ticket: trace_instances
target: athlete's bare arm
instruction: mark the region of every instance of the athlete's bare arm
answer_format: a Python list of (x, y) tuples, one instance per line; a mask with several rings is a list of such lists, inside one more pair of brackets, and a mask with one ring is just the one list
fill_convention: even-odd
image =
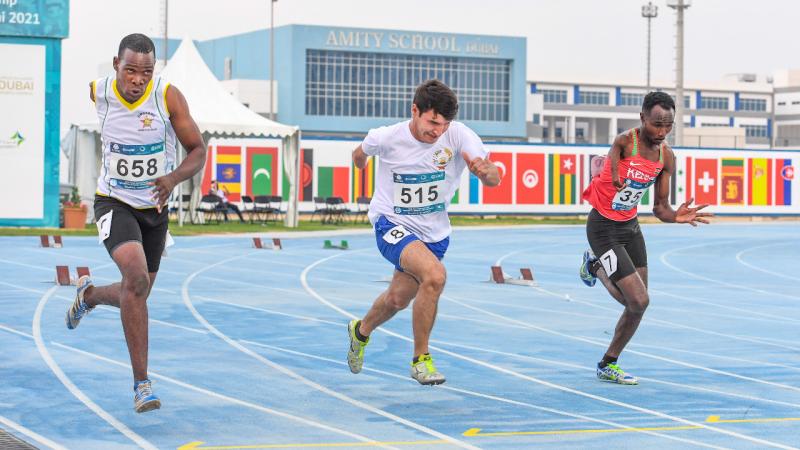
[(94, 89), (94, 81), (89, 83), (89, 96), (92, 102), (95, 102)]
[(653, 212), (656, 217), (663, 222), (672, 223), (688, 223), (693, 226), (697, 226), (697, 222), (708, 224), (707, 218), (713, 217), (713, 213), (698, 212), (708, 206), (707, 204), (699, 205), (695, 207), (690, 206), (695, 199), (691, 198), (680, 206), (677, 211), (672, 208), (669, 201), (670, 183), (670, 179), (673, 175), (675, 171), (675, 158), (674, 153), (671, 148), (665, 145), (664, 148), (664, 168), (658, 176), (655, 185), (655, 196)]
[(624, 188), (624, 184), (620, 180), (618, 172), (618, 163), (623, 156), (626, 148), (630, 142), (630, 136), (628, 133), (624, 133), (617, 136), (614, 141), (608, 154), (608, 158), (610, 158), (612, 182), (616, 189), (620, 190)]
[(355, 166), (360, 169), (364, 169), (366, 167), (367, 161), (369, 157), (363, 150), (361, 144), (353, 151), (352, 155), (353, 161)]
[(172, 191), (177, 184), (190, 178), (203, 168), (206, 156), (206, 148), (200, 130), (189, 112), (188, 105), (182, 93), (175, 86), (169, 86), (166, 93), (167, 106), (170, 116), (170, 121), (178, 139), (187, 152), (187, 156), (174, 171), (154, 181), (154, 194), (158, 199), (158, 205), (165, 204)]

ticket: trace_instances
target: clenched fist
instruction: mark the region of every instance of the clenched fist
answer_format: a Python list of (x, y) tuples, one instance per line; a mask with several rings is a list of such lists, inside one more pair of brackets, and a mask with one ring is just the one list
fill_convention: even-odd
[(465, 162), (466, 162), (471, 173), (475, 174), (486, 186), (495, 186), (499, 184), (500, 180), (499, 172), (497, 166), (489, 160), (479, 157), (473, 158), (471, 159), (466, 153), (462, 152), (462, 156)]

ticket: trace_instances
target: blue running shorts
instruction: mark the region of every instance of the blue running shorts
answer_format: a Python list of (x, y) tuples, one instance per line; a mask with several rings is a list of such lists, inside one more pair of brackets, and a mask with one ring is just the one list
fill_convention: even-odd
[[(400, 257), (404, 248), (413, 241), (420, 240), (419, 237), (414, 234), (401, 225), (396, 225), (385, 218), (385, 216), (380, 216), (374, 225), (375, 230), (377, 246), (380, 252), (387, 260), (393, 264), (398, 271), (403, 271), (400, 265)], [(427, 243), (423, 242), (432, 253), (440, 260), (444, 257), (446, 251), (449, 245), (449, 237), (438, 242), (432, 243)]]

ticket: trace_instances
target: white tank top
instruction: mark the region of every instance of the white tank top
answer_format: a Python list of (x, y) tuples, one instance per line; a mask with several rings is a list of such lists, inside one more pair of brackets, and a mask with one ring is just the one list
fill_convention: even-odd
[(156, 206), (150, 182), (172, 171), (175, 167), (177, 138), (171, 124), (166, 103), (166, 92), (169, 84), (160, 77), (154, 77), (147, 86), (141, 98), (134, 103), (128, 103), (118, 92), (114, 76), (95, 80), (92, 85), (101, 132), (102, 154), (102, 163), (97, 184), (97, 194), (117, 199), (137, 208), (151, 208)]

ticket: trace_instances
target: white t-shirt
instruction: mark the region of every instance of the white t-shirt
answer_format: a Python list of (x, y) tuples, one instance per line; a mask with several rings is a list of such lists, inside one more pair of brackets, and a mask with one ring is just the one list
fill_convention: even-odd
[(477, 157), (486, 158), (487, 154), (482, 142), (476, 133), (460, 122), (452, 122), (446, 132), (432, 145), (418, 141), (411, 133), (409, 120), (394, 125), (371, 129), (362, 143), (362, 148), (367, 155), (379, 157), (376, 186), (368, 213), (370, 221), (374, 225), (380, 216), (385, 216), (391, 222), (405, 227), (416, 235), (424, 242), (438, 242), (449, 236), (451, 230), (447, 208), (458, 186), (466, 165), (461, 154), (466, 153), (471, 159)]

